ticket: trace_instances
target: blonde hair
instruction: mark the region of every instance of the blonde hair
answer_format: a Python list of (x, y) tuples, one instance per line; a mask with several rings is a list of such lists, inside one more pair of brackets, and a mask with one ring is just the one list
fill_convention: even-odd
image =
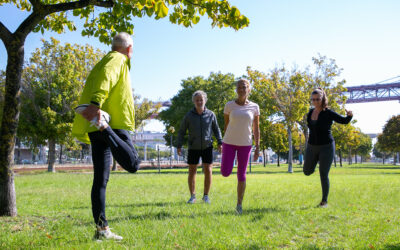
[(328, 100), (327, 96), (325, 92), (322, 88), (316, 88), (316, 90), (315, 88), (311, 94), (312, 95), (320, 95), (321, 97), (321, 105), (323, 109), (327, 108), (328, 106)]

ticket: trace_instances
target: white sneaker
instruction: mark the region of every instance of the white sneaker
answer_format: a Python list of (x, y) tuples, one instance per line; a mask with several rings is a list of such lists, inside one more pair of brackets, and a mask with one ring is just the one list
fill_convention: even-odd
[(208, 195), (204, 195), (202, 199), (206, 204), (211, 204), (211, 202)]
[(243, 211), (242, 209), (242, 205), (239, 205), (239, 203), (236, 207), (236, 212), (241, 215)]
[(96, 230), (94, 238), (95, 239), (99, 241), (104, 240), (102, 239), (109, 240), (115, 240), (119, 241), (123, 239), (124, 238), (114, 233), (108, 228), (109, 229), (103, 230)]
[(190, 199), (189, 199), (187, 203), (190, 204), (194, 204), (196, 202), (196, 198), (193, 194)]
[[(93, 126), (94, 126), (100, 130), (101, 129), (108, 125), (108, 122), (109, 124), (111, 118), (109, 114), (106, 112), (102, 110), (100, 110), (101, 115), (99, 125), (97, 122), (98, 118), (97, 117), (93, 118), (90, 122), (92, 127)], [(79, 114), (80, 114), (90, 105), (88, 104), (82, 104), (75, 108), (75, 112)]]

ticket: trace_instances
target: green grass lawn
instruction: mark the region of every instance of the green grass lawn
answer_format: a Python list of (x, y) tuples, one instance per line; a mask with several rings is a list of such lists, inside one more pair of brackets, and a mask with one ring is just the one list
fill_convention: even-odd
[(144, 170), (134, 174), (119, 172), (111, 174), (107, 192), (107, 204), (106, 213), (112, 230), (124, 237), (122, 242), (106, 241), (99, 243), (92, 240), (95, 228), (91, 216), (90, 193), (92, 173), (36, 173), (16, 176), (16, 185), (18, 214), (16, 218), (0, 217), (0, 249), (33, 249), (44, 248), (89, 249), (222, 249), (297, 248), (311, 249), (328, 248), (351, 249), (400, 249), (400, 168), (389, 165), (379, 165), (364, 164), (334, 168), (330, 171), (331, 191), (329, 198), (329, 207), (325, 209), (315, 208), (321, 198), (321, 190), (318, 171), (310, 177), (303, 176), (301, 168), (296, 165), (294, 174), (286, 174), (287, 166), (253, 167), (253, 173), (247, 175), (247, 188), (243, 205), (243, 215), (235, 215), (237, 178), (235, 174), (226, 179), (221, 176), (218, 169), (214, 169), (213, 184), (210, 196), (213, 204), (207, 205), (201, 202), (204, 176), (199, 172), (197, 178), (197, 193), (198, 203), (193, 205), (186, 204), (189, 194), (187, 186), (187, 170), (164, 170), (160, 175), (156, 171)]

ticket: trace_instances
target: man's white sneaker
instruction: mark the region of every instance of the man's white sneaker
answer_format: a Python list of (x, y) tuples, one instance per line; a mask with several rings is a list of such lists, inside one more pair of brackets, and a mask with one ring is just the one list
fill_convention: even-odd
[[(111, 118), (109, 114), (106, 112), (102, 110), (100, 110), (101, 115), (100, 116), (100, 121), (98, 124), (98, 119), (97, 117), (93, 118), (90, 122), (91, 125), (94, 126), (100, 130), (101, 129), (107, 126), (110, 121)], [(81, 113), (90, 105), (88, 104), (82, 104), (75, 108), (75, 112), (79, 114), (83, 114)]]
[(99, 240), (100, 241), (104, 239), (107, 240), (115, 240), (119, 241), (123, 239), (124, 238), (114, 233), (113, 233), (109, 228), (105, 230), (96, 230), (94, 238), (95, 240)]
[(242, 214), (243, 210), (242, 209), (242, 205), (239, 205), (239, 203), (236, 207), (236, 211), (240, 216)]
[(91, 125), (96, 127), (96, 128), (100, 130), (107, 126), (110, 120), (111, 119), (109, 114), (106, 112), (102, 110), (100, 110), (100, 121), (98, 124), (98, 117), (96, 117), (90, 121)]
[(187, 203), (190, 204), (194, 204), (196, 201), (196, 197), (192, 195), (190, 199), (189, 199)]
[(211, 202), (208, 195), (204, 195), (202, 199), (204, 202), (204, 203), (209, 204), (211, 204)]

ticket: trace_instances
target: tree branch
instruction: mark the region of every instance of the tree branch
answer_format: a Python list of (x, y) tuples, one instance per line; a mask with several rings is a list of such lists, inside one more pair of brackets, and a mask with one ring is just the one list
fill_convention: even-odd
[(42, 4), (41, 5), (40, 0), (29, 0), (29, 1), (33, 7), (33, 9), (40, 7)]
[[(40, 4), (39, 0), (30, 0), (35, 7), (33, 11), (21, 24), (16, 31), (15, 35), (24, 40), (29, 33), (48, 15), (57, 12), (65, 11), (82, 8), (92, 5), (102, 7), (113, 7), (115, 3), (111, 0), (102, 1), (98, 0), (84, 0), (72, 2), (63, 3), (50, 5), (44, 5)], [(1, 32), (2, 37), (4, 32)]]
[(104, 1), (94, 0), (82, 0), (80, 1), (62, 3), (51, 5), (45, 5), (46, 10), (47, 14), (50, 14), (56, 12), (78, 9), (92, 5), (96, 6), (109, 8), (114, 6), (114, 2), (111, 0)]
[(7, 44), (9, 44), (11, 42), (12, 38), (12, 34), (2, 22), (0, 20), (0, 38), (4, 43), (7, 48)]

